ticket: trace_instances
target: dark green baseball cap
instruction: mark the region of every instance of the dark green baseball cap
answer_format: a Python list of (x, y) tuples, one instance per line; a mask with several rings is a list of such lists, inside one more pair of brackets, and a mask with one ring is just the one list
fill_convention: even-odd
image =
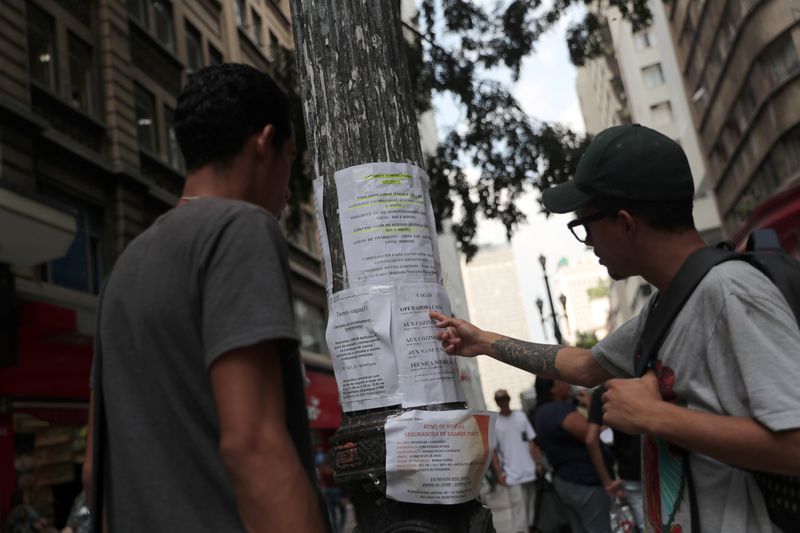
[(650, 201), (670, 201), (694, 198), (694, 184), (690, 167), (685, 153), (679, 144), (662, 133), (638, 124), (611, 127), (598, 133), (587, 148), (579, 161), (574, 179), (544, 191), (542, 200), (547, 209), (555, 213), (566, 213), (574, 211), (587, 204), (595, 198)]

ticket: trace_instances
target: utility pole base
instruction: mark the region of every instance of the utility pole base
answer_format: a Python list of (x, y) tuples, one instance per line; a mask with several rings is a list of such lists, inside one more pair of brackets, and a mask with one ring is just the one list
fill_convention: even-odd
[(398, 502), (377, 494), (369, 494), (363, 491), (358, 491), (350, 496), (356, 510), (358, 524), (369, 524), (369, 526), (357, 526), (353, 533), (495, 533), (491, 512), (487, 507), (474, 500), (463, 504), (453, 505), (427, 505)]

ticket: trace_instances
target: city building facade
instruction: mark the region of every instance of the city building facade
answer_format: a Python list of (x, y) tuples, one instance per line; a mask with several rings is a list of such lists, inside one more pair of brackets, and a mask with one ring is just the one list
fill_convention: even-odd
[(770, 226), (777, 231), (785, 248), (800, 258), (800, 92), (800, 4), (795, 0), (678, 0), (665, 4), (672, 37), (676, 45), (678, 62), (691, 103), (691, 110), (707, 163), (710, 189), (716, 197), (724, 233), (739, 243), (750, 229)]
[(561, 311), (561, 331), (566, 344), (575, 345), (582, 337), (593, 336), (599, 341), (607, 334), (607, 322), (609, 310), (609, 289), (610, 281), (606, 269), (598, 263), (597, 258), (589, 252), (572, 259), (562, 258), (553, 277), (553, 299), (563, 300), (562, 310), (556, 309), (557, 316)]
[[(523, 340), (530, 340), (530, 334), (520, 288), (513, 251), (510, 246), (483, 246), (469, 263), (462, 263), (462, 272), (470, 319), (475, 325), (483, 329), (500, 332), (511, 337)], [(497, 389), (506, 389), (511, 397), (511, 409), (518, 409), (522, 408), (521, 393), (533, 387), (534, 375), (485, 356), (476, 357), (485, 404), (490, 409), (496, 409), (494, 394)]]

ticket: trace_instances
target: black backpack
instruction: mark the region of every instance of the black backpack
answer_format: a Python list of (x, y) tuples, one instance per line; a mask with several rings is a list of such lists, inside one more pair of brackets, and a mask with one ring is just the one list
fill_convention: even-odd
[[(648, 317), (636, 347), (635, 362), (636, 375), (641, 376), (654, 364), (660, 347), (671, 324), (694, 290), (711, 268), (725, 261), (734, 260), (746, 261), (767, 276), (778, 288), (788, 303), (800, 326), (800, 263), (784, 252), (774, 231), (768, 229), (752, 231), (748, 239), (745, 252), (735, 252), (727, 242), (715, 247), (703, 248), (690, 255), (668, 287), (659, 297), (659, 301)], [(753, 471), (754, 476), (761, 490), (772, 522), (786, 532), (800, 524), (800, 477)], [(696, 533), (700, 530), (696, 496), (687, 453), (684, 457), (684, 469), (686, 473), (691, 507), (692, 532)]]

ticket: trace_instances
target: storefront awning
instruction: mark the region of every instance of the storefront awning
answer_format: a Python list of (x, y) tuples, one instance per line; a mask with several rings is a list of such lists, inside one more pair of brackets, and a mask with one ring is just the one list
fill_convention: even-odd
[(75, 235), (76, 229), (76, 221), (75, 216), (0, 187), (0, 262), (20, 266), (28, 266), (43, 263), (65, 255)]
[(23, 302), (20, 307), (18, 334), (19, 344), (19, 357), (16, 365), (0, 369), (0, 397), (6, 396), (21, 399), (29, 398), (88, 401), (90, 393), (89, 384), (93, 351), (92, 338), (77, 333), (77, 319), (75, 310), (40, 302)]
[(748, 219), (738, 231), (733, 240), (738, 248), (743, 248), (750, 232), (755, 229), (762, 228), (773, 228), (776, 232), (784, 249), (791, 254), (800, 254), (800, 234), (797, 229), (800, 225), (800, 181), (795, 181), (792, 185), (771, 197), (755, 208)]
[(341, 419), (337, 385), (333, 375), (307, 370), (306, 375), (308, 382), (305, 392), (310, 427), (316, 429), (335, 429), (339, 427)]

